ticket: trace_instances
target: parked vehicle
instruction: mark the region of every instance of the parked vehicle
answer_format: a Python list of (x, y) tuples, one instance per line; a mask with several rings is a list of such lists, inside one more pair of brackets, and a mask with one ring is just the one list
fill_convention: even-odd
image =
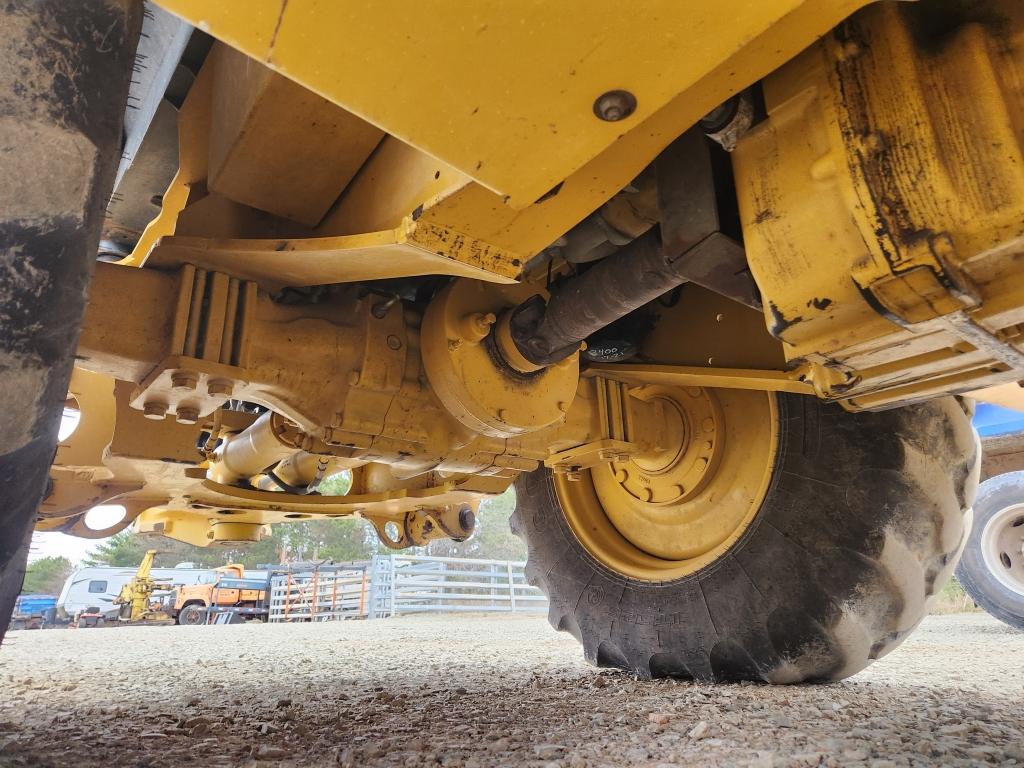
[(969, 596), (982, 608), (1008, 625), (1024, 630), (1024, 413), (994, 405), (979, 404), (974, 418), (983, 446), (982, 476), (985, 480), (980, 485), (973, 509), (974, 516), (972, 529), (956, 572), (957, 578)]
[[(117, 618), (120, 608), (115, 602), (125, 586), (131, 583), (137, 572), (137, 568), (125, 567), (87, 566), (75, 570), (67, 579), (57, 600), (57, 611), (59, 616), (69, 620), (87, 608), (94, 607), (105, 617), (112, 620)], [(196, 584), (210, 573), (209, 569), (176, 567), (172, 568), (154, 568), (151, 573), (152, 578), (160, 582), (168, 582), (173, 586)]]
[(16, 600), (11, 622), (11, 629), (40, 629), (48, 625), (53, 625), (56, 620), (56, 607), (57, 599), (54, 595), (34, 594), (21, 594)]
[(244, 566), (237, 564), (230, 564), (205, 573), (194, 585), (178, 587), (171, 614), (180, 625), (190, 625), (203, 624), (224, 613), (243, 618), (266, 620), (268, 613), (268, 596), (269, 588), (266, 572), (250, 572), (250, 578), (246, 578)]
[(108, 618), (100, 609), (98, 606), (90, 606), (74, 614), (70, 624), (71, 628), (79, 629), (94, 628), (100, 628), (106, 625)]

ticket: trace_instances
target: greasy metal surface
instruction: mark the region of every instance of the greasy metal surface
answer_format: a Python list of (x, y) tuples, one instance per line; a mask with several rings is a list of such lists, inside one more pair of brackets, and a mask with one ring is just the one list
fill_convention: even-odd
[(830, 393), (855, 408), (877, 407), (1024, 378), (1018, 328), (1024, 317), (1024, 278), (1018, 266), (1024, 247), (1024, 161), (1020, 81), (1024, 70), (1024, 9), (1014, 1), (977, 4), (886, 4), (867, 8), (764, 82), (768, 118), (742, 139), (733, 155), (748, 259), (765, 299), (767, 325), (793, 364), (814, 360), (839, 375)]
[(758, 289), (748, 268), (737, 221), (724, 221), (722, 205), (732, 206), (734, 197), (732, 175), (728, 154), (711, 143), (699, 128), (689, 130), (667, 148), (655, 161), (658, 183), (658, 205), (660, 212), (662, 247), (671, 260), (673, 272), (688, 281), (696, 283), (750, 307), (761, 309)]
[(739, 242), (738, 223), (723, 221), (719, 203), (732, 197), (732, 182), (727, 155), (704, 136), (700, 129), (691, 129), (669, 146), (655, 161), (660, 228), (652, 228), (580, 274), (568, 278), (556, 288), (546, 305), (535, 299), (517, 308), (510, 317), (509, 331), (519, 353), (534, 364), (548, 364), (571, 354), (592, 335), (685, 282), (694, 282), (750, 307), (760, 308), (757, 289), (746, 265), (746, 258)]
[(546, 304), (534, 299), (517, 307), (510, 319), (511, 336), (521, 354), (535, 364), (549, 364), (565, 358), (579, 350), (582, 342), (592, 334), (670, 290), (682, 282), (683, 278), (675, 272), (668, 256), (661, 247), (657, 230), (653, 229), (581, 274), (568, 279), (556, 289)]
[[(213, 4), (200, 0), (162, 0), (161, 5), (403, 140), (469, 174), (517, 208), (528, 206), (597, 156), (628, 137), (626, 155), (641, 154), (663, 137), (646, 122), (671, 111), (676, 136), (727, 96), (765, 74), (864, 3), (857, 0), (775, 0), (756, 4), (735, 0), (711, 5), (693, 0), (659, 0), (639, 14), (631, 5), (605, 0), (582, 10), (576, 3), (484, 3), (462, 0), (446, 4), (443, 13), (430, 4), (407, 2), (366, 4), (322, 1), (232, 0)], [(603, 92), (628, 89), (638, 101), (635, 113), (616, 123), (596, 118), (593, 103)], [(703, 89), (708, 80), (717, 84), (715, 97)], [(629, 180), (618, 179), (609, 194)], [(626, 51), (642, 51), (642, 56), (622, 55)]]
[(436, 296), (425, 314), (421, 334), (424, 368), (432, 388), (445, 407), (462, 425), (476, 433), (509, 439), (563, 422), (575, 396), (579, 377), (579, 357), (574, 349), (557, 365), (524, 373), (513, 370), (501, 361), (493, 331), (498, 315), (507, 312), (535, 292), (528, 284), (510, 287), (484, 286), (465, 279), (452, 283)]
[[(71, 436), (53, 473), (43, 527), (101, 535), (84, 529), (83, 514), (93, 505), (106, 502), (124, 504), (128, 514), (122, 523), (206, 546), (259, 538), (262, 524), (317, 516), (362, 515), (380, 524), (390, 521), (419, 524), (409, 516), (426, 510), (438, 526), (450, 507), (459, 510), (505, 490), (519, 472), (535, 469), (549, 452), (595, 439), (592, 385), (579, 382), (576, 366), (566, 365), (510, 387), (523, 390), (518, 404), (472, 383), (496, 363), (490, 354), (461, 360), (452, 375), (466, 377), (494, 410), (492, 418), (516, 439), (470, 430), (442, 404), (424, 372), (418, 311), (398, 301), (383, 312), (372, 311), (381, 299), (356, 287), (338, 286), (320, 303), (280, 304), (244, 280), (187, 266), (175, 273), (100, 263), (94, 276), (93, 296), (78, 352), (79, 364), (95, 373), (82, 373), (74, 391), (85, 413), (82, 432)], [(264, 490), (266, 466), (301, 453), (332, 467), (353, 471), (353, 490), (343, 498)], [(228, 458), (228, 446), (249, 441), (254, 414), (223, 409), (229, 398), (262, 404), (275, 411), (273, 445), (248, 466)], [(483, 309), (511, 306), (530, 288), (520, 287), (514, 300), (487, 295), (485, 283), (463, 282), (469, 300), (434, 334), (424, 325), (424, 333), (447, 352), (451, 334), (487, 333), (486, 324), (463, 322), (479, 295)], [(197, 447), (202, 430), (224, 442), (224, 451), (201, 452)], [(122, 296), (132, 296), (143, 311), (125, 311)]]

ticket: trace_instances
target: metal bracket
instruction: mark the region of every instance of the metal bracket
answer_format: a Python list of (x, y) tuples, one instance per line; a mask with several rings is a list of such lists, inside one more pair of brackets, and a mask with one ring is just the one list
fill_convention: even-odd
[[(463, 541), (471, 536), (475, 528), (475, 515), (469, 506), (434, 509), (416, 509), (405, 514), (400, 523), (393, 519), (371, 516), (364, 516), (372, 525), (380, 541), (389, 549), (400, 550), (415, 546), (423, 546), (432, 540), (448, 538), (457, 541)], [(388, 533), (388, 524), (394, 524), (397, 529), (395, 538)]]
[(718, 201), (724, 192), (734, 198), (731, 168), (728, 154), (709, 140), (698, 127), (686, 132), (663, 152), (656, 161), (661, 229), (662, 248), (675, 273), (688, 280), (755, 309), (761, 309), (760, 294), (747, 265), (746, 254), (739, 240), (739, 222), (727, 223), (723, 221)]

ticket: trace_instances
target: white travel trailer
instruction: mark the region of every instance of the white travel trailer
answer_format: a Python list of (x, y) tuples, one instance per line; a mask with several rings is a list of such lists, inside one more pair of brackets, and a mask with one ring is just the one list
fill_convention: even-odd
[[(119, 609), (112, 604), (122, 588), (136, 573), (136, 567), (117, 567), (98, 566), (77, 568), (67, 579), (58, 598), (57, 607), (58, 617), (69, 619), (89, 607), (96, 607), (107, 616), (115, 617)], [(153, 568), (152, 575), (153, 579), (170, 581), (174, 587), (200, 583), (204, 576), (212, 573), (210, 569), (187, 567)]]

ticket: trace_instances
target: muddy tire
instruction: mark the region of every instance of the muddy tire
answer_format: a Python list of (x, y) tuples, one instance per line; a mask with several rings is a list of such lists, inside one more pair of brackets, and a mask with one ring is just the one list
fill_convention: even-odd
[(35, 516), (53, 457), (105, 206), (120, 153), (121, 125), (141, 17), (141, 3), (134, 0), (11, 0), (0, 7), (0, 135), (0, 355), (0, 389), (5, 399), (0, 424), (0, 640), (4, 633), (22, 582)]
[(671, 581), (641, 581), (610, 570), (583, 548), (562, 511), (551, 473), (545, 469), (523, 476), (517, 484), (518, 506), (511, 525), (528, 545), (527, 579), (550, 598), (549, 620), (556, 629), (569, 632), (582, 643), (586, 660), (601, 667), (618, 667), (644, 677), (672, 676), (707, 681), (751, 679), (777, 683), (840, 679), (856, 673), (897, 646), (926, 615), (930, 601), (951, 575), (969, 530), (969, 510), (977, 484), (980, 452), (967, 405), (951, 397), (886, 412), (851, 414), (808, 397), (784, 395), (778, 399), (779, 445), (767, 494), (743, 535), (717, 560), (695, 572)]
[(992, 616), (1017, 629), (1024, 630), (1024, 552), (1020, 549), (1024, 543), (1024, 470), (993, 477), (981, 484), (974, 505), (974, 521), (971, 533), (956, 572), (957, 577), (967, 594), (982, 608)]

